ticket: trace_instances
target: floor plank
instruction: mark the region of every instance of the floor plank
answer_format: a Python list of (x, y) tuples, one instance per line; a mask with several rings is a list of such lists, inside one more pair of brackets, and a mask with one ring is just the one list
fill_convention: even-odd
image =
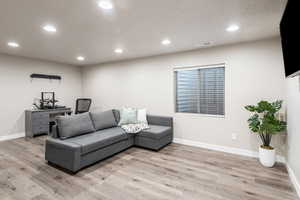
[(131, 148), (117, 155), (89, 167), (74, 175), (68, 174), (47, 164), (44, 158), (44, 145), (46, 136), (30, 139), (22, 138), (8, 141), (0, 142), (0, 200), (7, 200), (88, 200), (106, 200), (113, 199), (132, 200), (136, 199), (151, 200), (163, 199), (210, 200), (294, 200), (298, 199), (284, 164), (278, 164), (273, 168), (263, 168), (256, 159), (199, 148), (176, 144), (172, 144), (158, 152), (137, 148)]

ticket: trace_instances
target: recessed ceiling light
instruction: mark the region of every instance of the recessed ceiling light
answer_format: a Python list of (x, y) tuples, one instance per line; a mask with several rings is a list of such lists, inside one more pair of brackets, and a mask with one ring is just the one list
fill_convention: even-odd
[(45, 25), (43, 28), (44, 30), (51, 33), (55, 33), (57, 30), (55, 26), (51, 25)]
[(102, 0), (98, 2), (98, 6), (103, 9), (108, 10), (114, 9), (113, 8), (113, 4), (108, 0)]
[(19, 47), (19, 44), (15, 42), (11, 41), (12, 42), (8, 42), (7, 45), (11, 47), (15, 48)]
[(86, 58), (82, 56), (78, 56), (77, 59), (79, 61), (84, 61), (85, 59)]
[(119, 48), (118, 48), (114, 50), (114, 52), (119, 54), (123, 53), (123, 49)]
[(229, 32), (234, 32), (238, 30), (239, 30), (239, 26), (234, 24), (235, 25), (231, 25), (227, 27), (226, 31)]
[(167, 45), (171, 44), (171, 41), (169, 39), (165, 39), (161, 42), (163, 45)]

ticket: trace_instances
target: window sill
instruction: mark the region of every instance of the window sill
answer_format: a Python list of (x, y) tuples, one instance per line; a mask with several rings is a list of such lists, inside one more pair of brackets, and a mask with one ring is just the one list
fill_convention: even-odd
[(225, 118), (225, 115), (214, 115), (208, 114), (194, 113), (180, 112), (175, 112), (175, 115), (179, 114), (182, 115), (182, 114), (185, 115), (193, 115), (201, 117), (205, 117), (216, 118), (222, 118), (220, 119)]

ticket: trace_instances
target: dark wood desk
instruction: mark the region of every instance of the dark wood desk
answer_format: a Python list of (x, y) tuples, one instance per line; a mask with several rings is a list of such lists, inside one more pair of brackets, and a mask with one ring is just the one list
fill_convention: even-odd
[(39, 135), (45, 134), (49, 134), (49, 122), (54, 121), (56, 116), (61, 115), (69, 114), (69, 116), (72, 112), (71, 108), (58, 108), (56, 109), (36, 110), (26, 110), (25, 113), (25, 129), (26, 137), (33, 137)]

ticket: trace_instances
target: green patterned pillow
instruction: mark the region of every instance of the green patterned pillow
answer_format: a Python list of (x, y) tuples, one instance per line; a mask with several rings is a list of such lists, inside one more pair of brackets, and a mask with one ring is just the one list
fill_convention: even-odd
[(137, 123), (137, 110), (134, 108), (122, 108), (120, 111), (120, 120), (118, 125), (120, 126), (123, 125), (129, 124), (133, 124)]

